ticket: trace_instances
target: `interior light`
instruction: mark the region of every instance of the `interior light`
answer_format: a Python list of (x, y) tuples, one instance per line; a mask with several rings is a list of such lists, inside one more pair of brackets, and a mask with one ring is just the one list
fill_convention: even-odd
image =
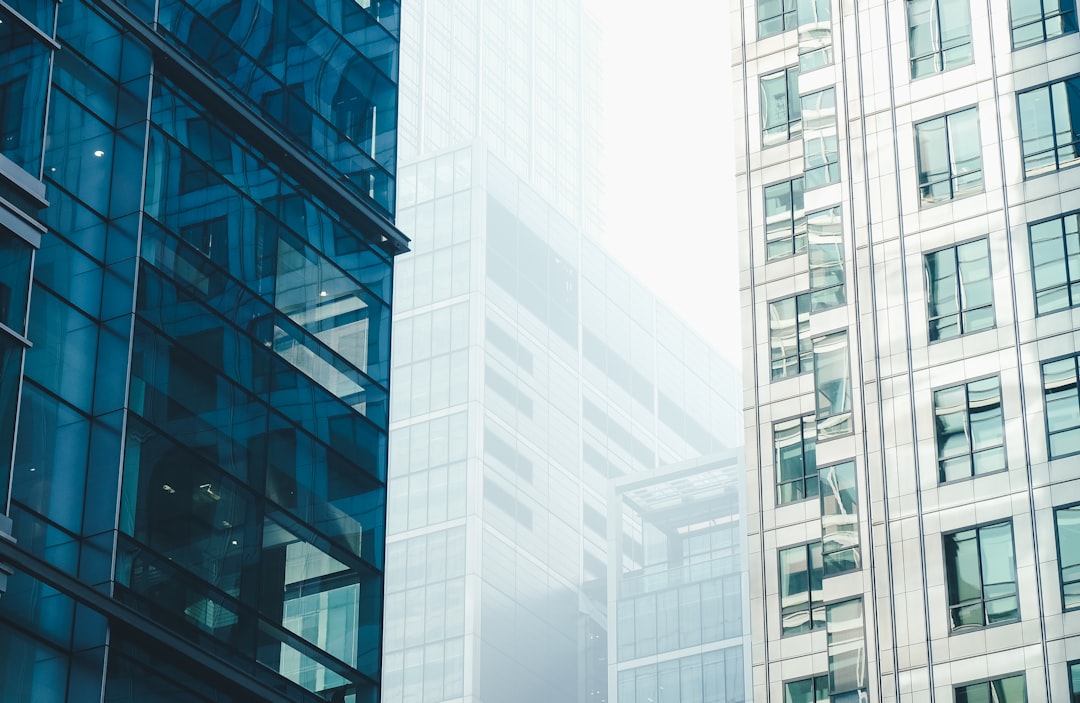
[(29, 471), (32, 472), (36, 472), (36, 467), (30, 467)]
[(232, 540), (231, 543), (233, 545), (237, 545), (238, 543), (238, 541), (236, 540)]
[(328, 292), (324, 290), (320, 292), (320, 297), (326, 297), (328, 296)]
[(57, 171), (56, 167), (51, 167), (51, 172), (55, 172)]
[(175, 489), (168, 484), (163, 484), (162, 489), (168, 493), (173, 494), (176, 492)]
[(93, 152), (95, 157), (103, 157), (105, 153), (103, 150), (96, 150)]

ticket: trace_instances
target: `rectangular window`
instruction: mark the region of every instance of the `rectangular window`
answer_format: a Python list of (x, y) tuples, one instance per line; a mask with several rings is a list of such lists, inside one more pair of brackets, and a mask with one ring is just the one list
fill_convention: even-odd
[(1059, 36), (1077, 31), (1077, 20), (1075, 0), (1010, 0), (1010, 8), (1013, 46), (1017, 49), (1045, 41)]
[(797, 11), (796, 0), (757, 0), (758, 38), (760, 39), (775, 35), (796, 27), (797, 23)]
[(823, 440), (849, 433), (852, 429), (851, 418), (851, 380), (848, 356), (847, 331), (839, 331), (813, 339), (813, 364), (815, 376), (816, 422), (818, 438)]
[(862, 690), (866, 688), (866, 662), (863, 617), (863, 605), (860, 598), (829, 605), (827, 609), (827, 644), (830, 693), (834, 695)]
[(822, 565), (821, 542), (813, 543), (779, 550), (779, 569), (782, 635), (796, 634), (823, 627), (825, 623), (825, 611), (822, 602)]
[(1012, 536), (1011, 523), (1006, 522), (964, 530), (944, 536), (944, 556), (951, 628), (956, 631), (1019, 620), (1019, 611), (1015, 559)]
[(814, 416), (807, 416), (775, 423), (773, 427), (775, 459), (777, 478), (777, 504), (780, 505), (818, 496), (818, 476), (816, 462), (816, 436)]
[(967, 0), (907, 0), (907, 10), (911, 75), (913, 79), (941, 72), (972, 63), (973, 59), (970, 12)]
[(827, 674), (784, 683), (784, 703), (829, 703), (829, 687)]
[(1071, 213), (1058, 218), (1031, 225), (1028, 231), (1032, 249), (1032, 266), (1034, 279), (1036, 312), (1041, 315), (1080, 305), (1080, 213)]
[(1043, 392), (1044, 396), (1050, 458), (1056, 458), (1071, 455), (1080, 452), (1080, 399), (1077, 386), (1077, 365), (1080, 360), (1079, 355), (1042, 363)]
[(959, 686), (955, 689), (955, 703), (1027, 703), (1025, 677), (1022, 673), (1012, 676), (994, 680)]
[(832, 308), (845, 303), (843, 257), (843, 236), (841, 220), (841, 205), (806, 215), (811, 295), (811, 313)]
[(808, 71), (832, 63), (831, 22), (831, 0), (798, 0), (799, 41), (799, 59), (801, 71)]
[(805, 191), (840, 181), (835, 94), (835, 88), (830, 88), (802, 97), (802, 109), (804, 144), (804, 181)]
[(929, 340), (933, 342), (992, 328), (994, 323), (991, 269), (989, 257), (988, 239), (984, 238), (927, 254), (924, 261), (927, 284), (929, 331)]
[(964, 110), (916, 124), (915, 131), (920, 193), (920, 200), (924, 207), (983, 191), (981, 148), (977, 107)]
[(1070, 698), (1071, 703), (1080, 703), (1080, 662), (1072, 662), (1069, 664)]
[(804, 214), (803, 180), (801, 176), (791, 180), (766, 186), (764, 192), (766, 248), (766, 259), (770, 261), (802, 253), (807, 250), (807, 223)]
[(762, 143), (765, 147), (786, 142), (798, 136), (801, 132), (801, 107), (798, 92), (799, 67), (790, 67), (761, 77), (760, 82), (760, 108), (762, 123)]
[(1080, 505), (1055, 509), (1055, 515), (1063, 608), (1068, 610), (1080, 607)]
[(812, 348), (809, 338), (809, 325), (810, 297), (808, 293), (775, 301), (769, 304), (769, 315), (771, 359), (771, 376), (773, 380), (797, 375), (810, 371), (812, 367)]
[(940, 481), (945, 482), (1006, 469), (1003, 420), (999, 377), (993, 377), (937, 390), (933, 394), (936, 439)]
[(823, 574), (827, 577), (860, 568), (857, 484), (855, 473), (855, 465), (852, 460), (821, 469), (819, 480), (822, 539)]
[(1029, 177), (1075, 165), (1080, 162), (1080, 75), (1018, 94), (1021, 142), (1023, 154), (1025, 176)]

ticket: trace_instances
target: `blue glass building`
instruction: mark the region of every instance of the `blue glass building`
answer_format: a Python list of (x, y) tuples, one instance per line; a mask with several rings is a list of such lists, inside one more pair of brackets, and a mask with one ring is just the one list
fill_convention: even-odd
[(0, 4), (0, 510), (0, 687), (2, 701), (349, 701), (377, 701), (380, 671), (392, 259), (407, 246), (394, 224), (399, 3), (395, 0), (130, 0), (15, 0)]

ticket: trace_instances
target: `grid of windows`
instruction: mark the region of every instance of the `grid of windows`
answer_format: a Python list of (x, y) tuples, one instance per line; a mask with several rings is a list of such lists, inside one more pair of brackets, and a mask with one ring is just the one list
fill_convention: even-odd
[(949, 601), (950, 624), (953, 630), (969, 629), (1019, 620), (1019, 610), (1015, 558), (1010, 521), (963, 530), (944, 536), (944, 548), (946, 579)]
[(992, 328), (994, 324), (992, 285), (988, 241), (985, 237), (974, 241), (927, 254), (925, 258), (925, 267), (928, 295), (929, 341), (937, 341), (951, 338), (964, 334)]
[(995, 376), (933, 391), (933, 399), (939, 473), (939, 480), (944, 482), (1005, 469), (1004, 429), (999, 377)]
[(981, 149), (977, 107), (967, 109), (915, 124), (915, 133), (920, 193), (920, 200), (923, 205), (931, 205), (980, 192), (983, 188)]
[(825, 623), (825, 610), (822, 600), (822, 554), (820, 541), (779, 550), (779, 570), (782, 635), (796, 634), (824, 627)]
[(1080, 607), (1080, 505), (1056, 508), (1055, 515), (1063, 608), (1070, 609)]
[(1046, 417), (1050, 458), (1056, 458), (1080, 452), (1080, 399), (1077, 386), (1077, 366), (1080, 361), (1080, 356), (1072, 356), (1050, 361), (1042, 364), (1043, 391), (1046, 407)]
[(1064, 80), (1023, 92), (1018, 95), (1020, 130), (1025, 176), (1035, 176), (1080, 163), (1080, 74)]
[(784, 703), (829, 703), (829, 687), (827, 675), (820, 675), (795, 681), (785, 682), (784, 687)]
[(764, 191), (766, 258), (770, 261), (806, 252), (807, 246), (807, 220), (804, 213), (803, 179), (801, 176), (790, 180), (765, 186)]
[(907, 9), (911, 78), (918, 78), (969, 64), (973, 61), (970, 12), (967, 0), (907, 0)]
[(773, 427), (776, 472), (777, 470), (777, 504), (780, 505), (818, 496), (818, 476), (816, 462), (816, 430), (813, 415), (776, 422)]
[(1080, 213), (1075, 212), (1054, 219), (1031, 225), (1028, 231), (1032, 249), (1032, 266), (1034, 281), (1036, 314), (1044, 314), (1080, 305)]
[(801, 107), (798, 92), (799, 67), (787, 68), (762, 76), (760, 80), (760, 108), (762, 123), (762, 146), (769, 146), (785, 142), (798, 136), (801, 132)]
[(1017, 49), (1077, 31), (1077, 20), (1075, 0), (1010, 0), (1010, 9), (1013, 46)]
[(810, 294), (801, 294), (769, 303), (770, 348), (771, 352), (771, 379), (777, 379), (798, 375), (810, 371), (813, 366), (813, 349), (809, 336)]
[(955, 703), (1026, 703), (1027, 699), (1024, 674), (1019, 674), (1013, 676), (955, 687)]

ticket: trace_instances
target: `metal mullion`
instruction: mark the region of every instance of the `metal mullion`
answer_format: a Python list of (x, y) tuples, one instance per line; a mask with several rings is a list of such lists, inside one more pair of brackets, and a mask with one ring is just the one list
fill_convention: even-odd
[(987, 600), (985, 590), (985, 581), (983, 576), (982, 561), (981, 532), (982, 526), (975, 529), (976, 550), (978, 557), (978, 565), (980, 592), (980, 599), (982, 614), (982, 625), (985, 627), (988, 623), (988, 616), (986, 608)]

